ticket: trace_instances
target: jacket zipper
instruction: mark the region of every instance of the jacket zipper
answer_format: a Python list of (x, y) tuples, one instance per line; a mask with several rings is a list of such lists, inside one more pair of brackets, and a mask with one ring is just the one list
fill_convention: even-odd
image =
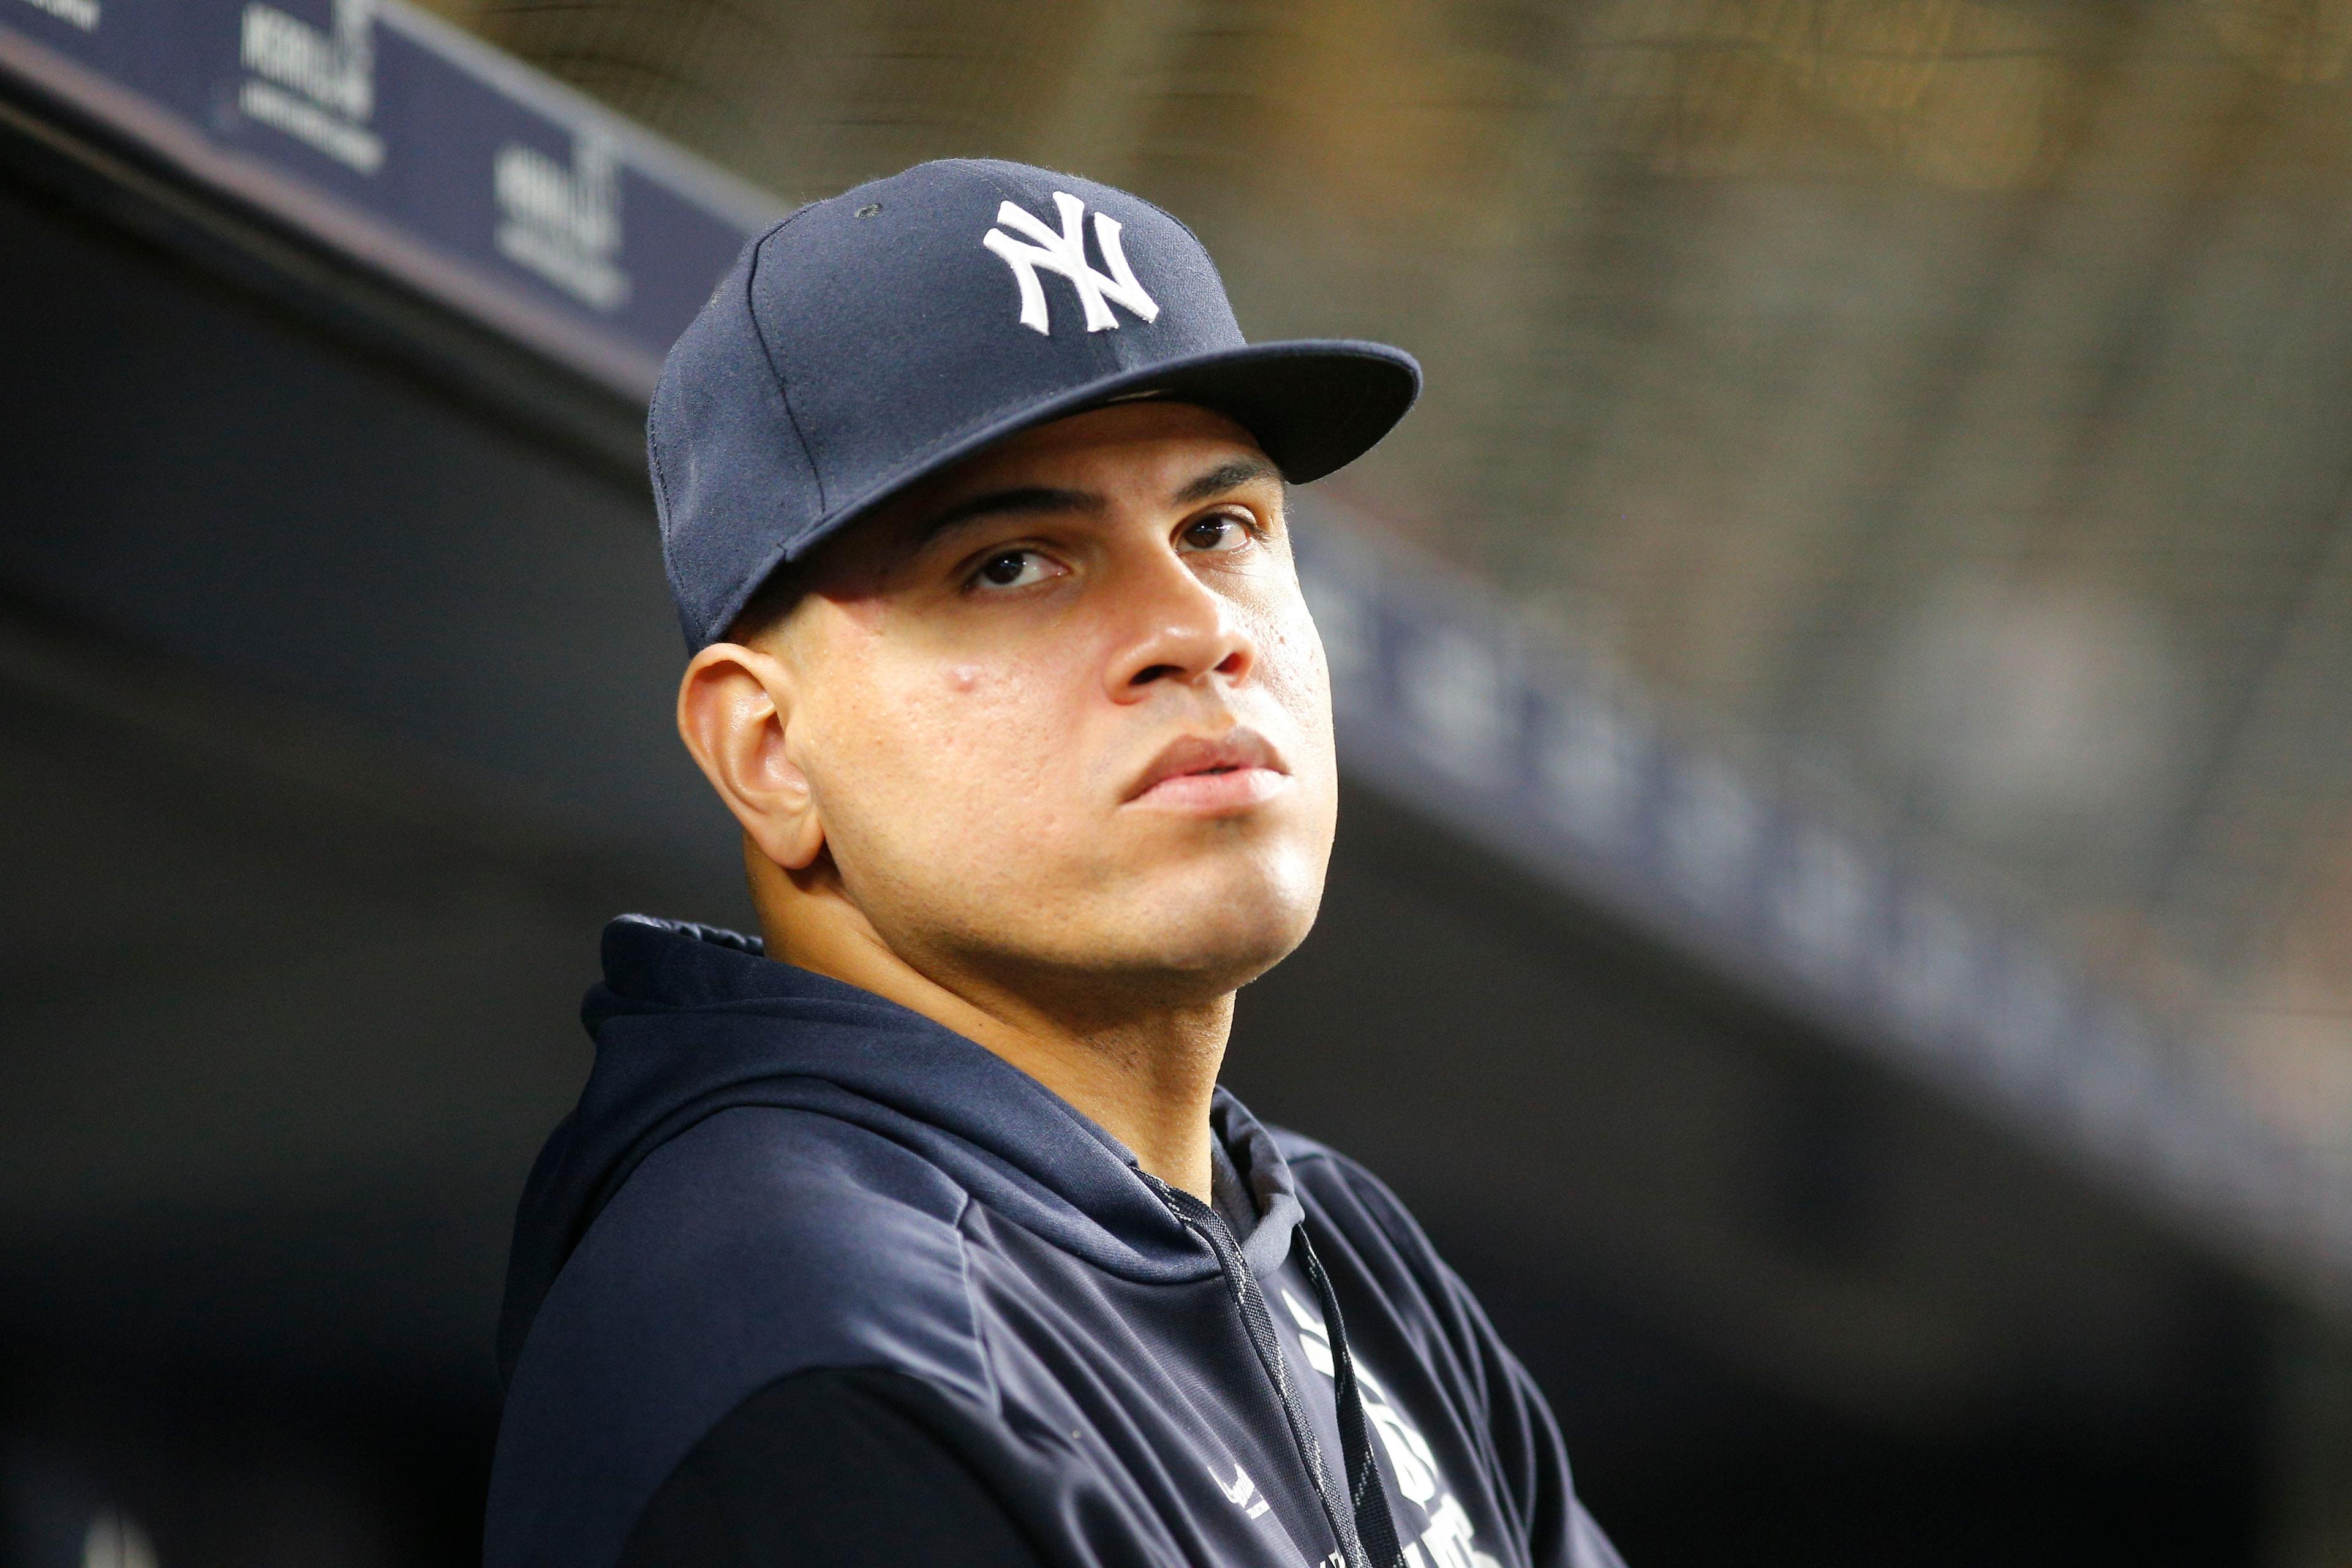
[(1319, 1297), (1333, 1352), (1338, 1411), (1349, 1485), (1347, 1508), (1335, 1498), (1318, 1436), (1297, 1398), (1266, 1302), (1227, 1223), (1212, 1206), (1148, 1173), (1138, 1171), (1177, 1219), (1208, 1242), (1233, 1292), (1245, 1331), (1275, 1391), (1348, 1568), (1400, 1568), (1403, 1562), (1383, 1485), (1371, 1454), (1370, 1430), (1335, 1295), (1301, 1225), (1297, 1237), (1305, 1268)]

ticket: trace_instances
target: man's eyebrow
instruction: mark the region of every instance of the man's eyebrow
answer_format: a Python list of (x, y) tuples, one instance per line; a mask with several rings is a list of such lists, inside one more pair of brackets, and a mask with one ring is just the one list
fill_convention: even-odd
[[(912, 547), (919, 551), (950, 530), (982, 519), (1008, 515), (1037, 515), (1102, 510), (1107, 506), (1103, 497), (1093, 492), (1043, 486), (1022, 486), (982, 493), (956, 503), (924, 522), (915, 535)], [(1274, 463), (1261, 456), (1234, 458), (1195, 478), (1174, 495), (1177, 504), (1189, 505), (1221, 495), (1257, 479), (1281, 477)]]
[(945, 532), (980, 519), (1005, 515), (1036, 515), (1078, 511), (1098, 511), (1104, 508), (1104, 498), (1091, 492), (1041, 486), (1024, 486), (981, 493), (950, 507), (923, 524), (913, 540), (914, 548), (920, 550)]
[(1260, 456), (1233, 459), (1198, 477), (1176, 493), (1175, 500), (1179, 504), (1192, 504), (1228, 492), (1254, 480), (1268, 478), (1280, 479), (1279, 471), (1270, 460)]

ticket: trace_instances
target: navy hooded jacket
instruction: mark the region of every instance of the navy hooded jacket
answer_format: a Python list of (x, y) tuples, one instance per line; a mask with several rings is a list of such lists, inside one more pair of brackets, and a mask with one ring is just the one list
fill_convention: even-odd
[(499, 1351), (509, 1385), (486, 1520), (487, 1568), (591, 1568), (679, 1563), (1181, 1564), (1616, 1568), (1617, 1557), (1575, 1497), (1556, 1426), (1527, 1375), (1394, 1196), (1360, 1168), (1314, 1142), (1263, 1127), (1222, 1090), (1214, 1106), (1221, 1188), (1214, 1209), (1148, 1176), (1121, 1145), (1035, 1080), (971, 1041), (870, 993), (772, 961), (734, 933), (630, 916), (606, 928), (605, 977), (583, 1006), (598, 1056), (578, 1108), (553, 1134), (531, 1174), (518, 1222)]

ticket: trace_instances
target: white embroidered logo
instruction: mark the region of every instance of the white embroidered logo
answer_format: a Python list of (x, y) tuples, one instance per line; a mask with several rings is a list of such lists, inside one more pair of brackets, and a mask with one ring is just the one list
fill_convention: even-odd
[[(1094, 216), (1095, 237), (1110, 273), (1097, 272), (1085, 258), (1083, 220), (1084, 205), (1076, 197), (1057, 192), (1053, 195), (1063, 225), (1058, 234), (1009, 200), (1001, 204), (996, 222), (1005, 227), (992, 227), (983, 237), (982, 245), (1005, 261), (1014, 273), (1020, 294), (1020, 323), (1050, 336), (1049, 312), (1036, 268), (1043, 267), (1065, 276), (1076, 289), (1089, 333), (1118, 326), (1109, 303), (1117, 302), (1146, 324), (1155, 320), (1160, 309), (1138, 281), (1122, 251), (1120, 223), (1097, 210)], [(1012, 228), (1035, 243), (1014, 238), (1003, 229)]]
[(1244, 1510), (1246, 1517), (1255, 1519), (1266, 1512), (1270, 1506), (1269, 1500), (1257, 1495), (1255, 1484), (1240, 1465), (1236, 1464), (1234, 1481), (1230, 1483), (1220, 1480), (1216, 1484), (1232, 1503)]
[[(1381, 1384), (1357, 1361), (1355, 1371), (1366, 1415), (1389, 1456), (1400, 1492), (1422, 1512), (1425, 1523), (1418, 1537), (1402, 1542), (1402, 1560), (1408, 1568), (1501, 1568), (1496, 1559), (1475, 1546), (1475, 1525), (1454, 1494), (1445, 1485), (1429, 1444), (1391, 1400)], [(1322, 1315), (1285, 1288), (1284, 1300), (1300, 1332), (1300, 1344), (1311, 1367), (1327, 1377), (1336, 1377), (1336, 1365)], [(1402, 1517), (1397, 1523), (1411, 1535)]]

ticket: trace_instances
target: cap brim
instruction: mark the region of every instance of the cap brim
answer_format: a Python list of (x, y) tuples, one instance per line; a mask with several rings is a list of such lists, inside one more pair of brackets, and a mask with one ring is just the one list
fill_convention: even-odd
[(1290, 482), (1306, 483), (1328, 476), (1370, 450), (1401, 421), (1418, 397), (1422, 371), (1411, 354), (1383, 344), (1348, 341), (1299, 341), (1256, 344), (1124, 374), (1082, 393), (1042, 417), (1052, 418), (1099, 403), (1147, 392), (1223, 412), (1248, 429)]

